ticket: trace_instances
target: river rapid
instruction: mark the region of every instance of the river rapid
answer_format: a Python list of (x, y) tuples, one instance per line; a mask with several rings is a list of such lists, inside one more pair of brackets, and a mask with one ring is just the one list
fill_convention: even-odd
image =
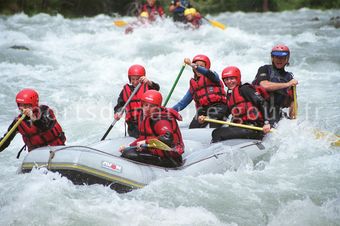
[[(36, 89), (40, 95), (40, 103), (52, 107), (67, 136), (67, 145), (87, 145), (99, 140), (113, 120), (113, 108), (123, 85), (128, 82), (127, 71), (129, 66), (136, 63), (145, 65), (148, 78), (160, 84), (163, 97), (168, 94), (185, 58), (200, 54), (208, 54), (212, 63), (211, 68), (220, 74), (224, 67), (234, 65), (241, 69), (243, 82), (251, 82), (260, 66), (270, 63), (270, 51), (273, 44), (284, 43), (291, 48), (290, 66), (286, 70), (293, 72), (299, 83), (297, 88), (299, 108), (298, 121), (283, 120), (279, 125), (278, 132), (267, 137), (264, 142), (269, 149), (269, 154), (256, 163), (245, 159), (234, 169), (221, 174), (211, 174), (194, 177), (187, 176), (161, 179), (153, 182), (145, 188), (121, 195), (102, 185), (77, 186), (58, 174), (36, 169), (30, 174), (20, 174), (16, 173), (26, 153), (22, 153), (20, 159), (14, 158), (23, 144), (21, 136), (17, 135), (8, 148), (0, 154), (0, 225), (246, 225), (288, 225), (340, 225), (340, 149), (329, 145), (329, 141), (314, 139), (313, 128), (340, 134), (340, 30), (330, 24), (330, 17), (340, 16), (340, 10), (321, 11), (302, 9), (278, 13), (222, 13), (211, 18), (227, 25), (227, 30), (221, 30), (206, 23), (198, 30), (185, 29), (175, 25), (169, 17), (155, 24), (136, 28), (132, 34), (124, 35), (124, 29), (113, 25), (115, 19), (131, 22), (135, 19), (130, 17), (117, 18), (101, 15), (92, 18), (66, 19), (59, 15), (53, 16), (42, 14), (31, 17), (22, 14), (6, 17), (0, 15), (0, 134), (4, 133), (18, 112), (14, 97), (18, 91), (27, 87)], [(192, 72), (187, 66), (167, 106), (172, 106), (186, 93)], [(184, 119), (180, 124), (182, 128), (187, 127), (195, 112), (193, 103), (181, 112)], [(119, 121), (108, 136), (112, 139), (124, 136), (124, 123)], [(24, 46), (30, 50), (14, 48), (10, 46)]]

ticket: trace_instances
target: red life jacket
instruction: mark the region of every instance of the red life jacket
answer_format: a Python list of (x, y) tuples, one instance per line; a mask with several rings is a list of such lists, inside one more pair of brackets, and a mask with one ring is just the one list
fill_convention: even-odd
[[(143, 83), (137, 92), (131, 100), (129, 104), (127, 106), (125, 110), (126, 114), (125, 119), (127, 121), (137, 121), (141, 111), (142, 111), (142, 108), (141, 99), (144, 93), (148, 90), (149, 90), (149, 86), (145, 83)], [(126, 84), (123, 89), (123, 101), (126, 103), (128, 99), (131, 95), (133, 91), (130, 85)]]
[[(55, 120), (52, 128), (46, 131), (42, 131), (32, 123), (30, 121), (24, 120), (18, 127), (18, 129), (19, 133), (23, 136), (23, 140), (26, 145), (27, 145), (28, 151), (32, 151), (31, 150), (39, 147), (48, 146), (53, 146), (64, 145), (66, 140), (62, 129), (59, 123)], [(52, 110), (48, 109), (50, 117), (55, 118)], [(17, 119), (18, 120), (21, 116), (20, 114)]]
[(227, 101), (223, 83), (220, 80), (219, 84), (213, 82), (209, 79), (202, 75), (196, 81), (193, 77), (190, 81), (190, 92), (195, 102), (196, 106), (196, 108), (209, 106), (216, 103), (222, 103), (226, 104)]
[(146, 3), (142, 6), (142, 12), (148, 12), (149, 16), (153, 17), (153, 19), (155, 19), (154, 17), (158, 15), (163, 17), (164, 11), (162, 7), (157, 5), (158, 4), (154, 4), (152, 7), (150, 6)]
[[(165, 108), (161, 107), (159, 112), (157, 112), (143, 119), (143, 114), (140, 115), (140, 119), (138, 125), (139, 130), (140, 134), (139, 140), (145, 140), (149, 139), (156, 138), (162, 134), (157, 133), (154, 128), (157, 123), (161, 123), (164, 121), (170, 122), (171, 126), (171, 132), (173, 136), (173, 140), (174, 148), (177, 152), (180, 155), (184, 153), (184, 144), (180, 130), (177, 121), (181, 121), (182, 119), (181, 115), (176, 111), (170, 108)], [(152, 153), (159, 156), (164, 157), (164, 151), (156, 149), (151, 149)], [(173, 152), (169, 152), (170, 156), (174, 154)]]
[(269, 94), (265, 89), (265, 88), (259, 85), (255, 85), (247, 84), (255, 88), (256, 92), (261, 95), (264, 99), (265, 100), (269, 100), (270, 96)]
[(232, 121), (236, 123), (240, 123), (242, 124), (247, 123), (262, 124), (263, 122), (263, 116), (256, 106), (254, 106), (252, 102), (248, 101), (245, 100), (241, 95), (239, 90), (240, 86), (238, 86), (233, 89), (231, 93), (228, 93), (228, 100), (227, 104), (230, 111), (232, 115)]
[(193, 19), (191, 20), (193, 21), (186, 21), (191, 24), (192, 24), (192, 26), (196, 29), (198, 29), (202, 24), (202, 16), (200, 14), (196, 14), (198, 15), (195, 15)]

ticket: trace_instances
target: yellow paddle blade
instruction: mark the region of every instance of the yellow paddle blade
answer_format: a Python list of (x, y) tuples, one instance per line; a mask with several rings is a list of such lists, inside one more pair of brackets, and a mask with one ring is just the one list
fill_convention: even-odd
[(122, 27), (128, 25), (128, 23), (124, 21), (120, 20), (117, 20), (113, 22), (114, 24), (115, 25), (119, 27)]
[(172, 151), (172, 150), (169, 146), (157, 139), (152, 139), (148, 141), (148, 147), (150, 148), (154, 148), (166, 151)]
[(298, 114), (298, 110), (297, 97), (296, 86), (293, 86), (293, 91), (294, 105), (293, 104), (294, 108), (293, 110), (295, 117), (294, 115), (294, 119), (296, 119)]
[(331, 143), (332, 146), (335, 146), (340, 147), (340, 139), (339, 139), (336, 141)]
[(315, 134), (316, 139), (320, 139), (327, 138), (328, 141), (330, 141), (332, 146), (336, 146), (340, 147), (340, 136), (329, 132), (324, 131), (320, 131), (315, 129), (314, 132), (314, 136)]
[(227, 29), (225, 28), (227, 27), (223, 24), (217, 21), (211, 20), (208, 19), (208, 21), (212, 26), (217, 27), (223, 30)]

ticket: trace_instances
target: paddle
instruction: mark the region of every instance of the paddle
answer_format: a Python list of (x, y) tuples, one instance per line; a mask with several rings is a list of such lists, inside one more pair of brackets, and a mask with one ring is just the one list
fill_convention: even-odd
[(336, 135), (330, 132), (322, 131), (315, 129), (314, 132), (315, 138), (318, 139), (327, 138), (328, 141), (330, 141), (332, 146), (336, 146), (340, 147), (340, 138), (339, 140), (340, 136), (338, 135)]
[(212, 26), (220, 28), (220, 29), (225, 30), (226, 29), (225, 25), (217, 21), (212, 20), (208, 19), (207, 18), (202, 16), (202, 18), (209, 22)]
[(155, 138), (156, 139), (151, 139), (147, 142), (149, 142), (148, 147), (148, 148), (152, 148), (159, 149), (165, 151), (173, 151), (173, 149), (171, 148), (166, 144), (159, 140)]
[[(231, 126), (238, 127), (242, 128), (255, 130), (259, 131), (263, 131), (263, 128), (262, 127), (258, 127), (254, 126), (241, 124), (229, 122), (221, 120), (212, 119), (208, 118), (204, 118), (204, 121), (209, 122), (215, 123), (228, 125)], [(274, 132), (276, 130), (272, 128), (270, 131), (270, 132)]]
[[(217, 21), (211, 20), (203, 16), (202, 17), (202, 18), (209, 22), (212, 26), (217, 27), (223, 30), (227, 27), (223, 24)], [(179, 6), (185, 9), (186, 9), (188, 8), (182, 5)]]
[(183, 64), (183, 66), (182, 66), (178, 75), (168, 95), (166, 98), (165, 102), (164, 102), (163, 106), (164, 108), (167, 104), (174, 90), (174, 89), (176, 86), (183, 72), (186, 65), (187, 64)]
[(296, 119), (298, 114), (298, 110), (297, 99), (296, 86), (293, 86), (293, 92), (294, 106), (294, 112), (295, 116), (294, 114), (294, 119)]
[(27, 116), (24, 114), (22, 114), (21, 118), (17, 121), (7, 133), (3, 139), (2, 139), (0, 143), (0, 148), (3, 145), (8, 138), (15, 130), (24, 119)]
[[(150, 148), (159, 149), (165, 151), (173, 151), (170, 147), (161, 141), (155, 138), (153, 139), (148, 140), (149, 143), (147, 144), (143, 144), (142, 143), (141, 148)], [(122, 146), (121, 148), (122, 150), (121, 152), (128, 150), (137, 148), (137, 146), (126, 147)]]
[[(316, 139), (321, 139), (327, 137), (328, 139), (328, 141), (330, 141), (332, 146), (340, 146), (340, 136), (332, 133), (331, 132), (321, 131), (315, 128), (314, 133)], [(293, 92), (294, 106), (295, 119), (297, 118), (298, 108), (297, 101), (297, 97), (296, 86), (293, 86)]]
[[(125, 109), (132, 99), (139, 89), (142, 84), (143, 83), (139, 83), (135, 88), (133, 92), (132, 92), (130, 96), (124, 105), (118, 113), (120, 116), (124, 111)], [(104, 140), (111, 130), (118, 120), (114, 119), (114, 120), (104, 135), (101, 140)]]
[(123, 27), (127, 25), (128, 25), (128, 23), (122, 20), (117, 20), (113, 22), (113, 24), (119, 27)]

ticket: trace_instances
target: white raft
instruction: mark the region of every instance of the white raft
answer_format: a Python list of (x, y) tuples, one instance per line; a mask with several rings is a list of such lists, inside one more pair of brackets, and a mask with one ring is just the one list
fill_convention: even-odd
[(51, 171), (58, 172), (69, 179), (75, 184), (102, 184), (110, 187), (120, 193), (143, 187), (152, 181), (165, 176), (180, 176), (187, 175), (196, 176), (201, 174), (216, 173), (222, 173), (233, 168), (241, 156), (246, 156), (246, 159), (257, 160), (267, 152), (260, 140), (240, 139), (236, 139), (210, 144), (212, 129), (183, 129), (182, 132), (185, 144), (185, 152), (183, 156), (184, 164), (176, 168), (167, 168), (144, 164), (120, 157), (119, 148), (122, 144), (127, 145), (135, 139), (128, 137), (111, 140), (106, 140), (98, 142), (88, 146), (66, 146), (44, 147), (33, 150), (27, 154), (19, 170), (22, 173), (30, 172), (34, 167), (45, 167)]

